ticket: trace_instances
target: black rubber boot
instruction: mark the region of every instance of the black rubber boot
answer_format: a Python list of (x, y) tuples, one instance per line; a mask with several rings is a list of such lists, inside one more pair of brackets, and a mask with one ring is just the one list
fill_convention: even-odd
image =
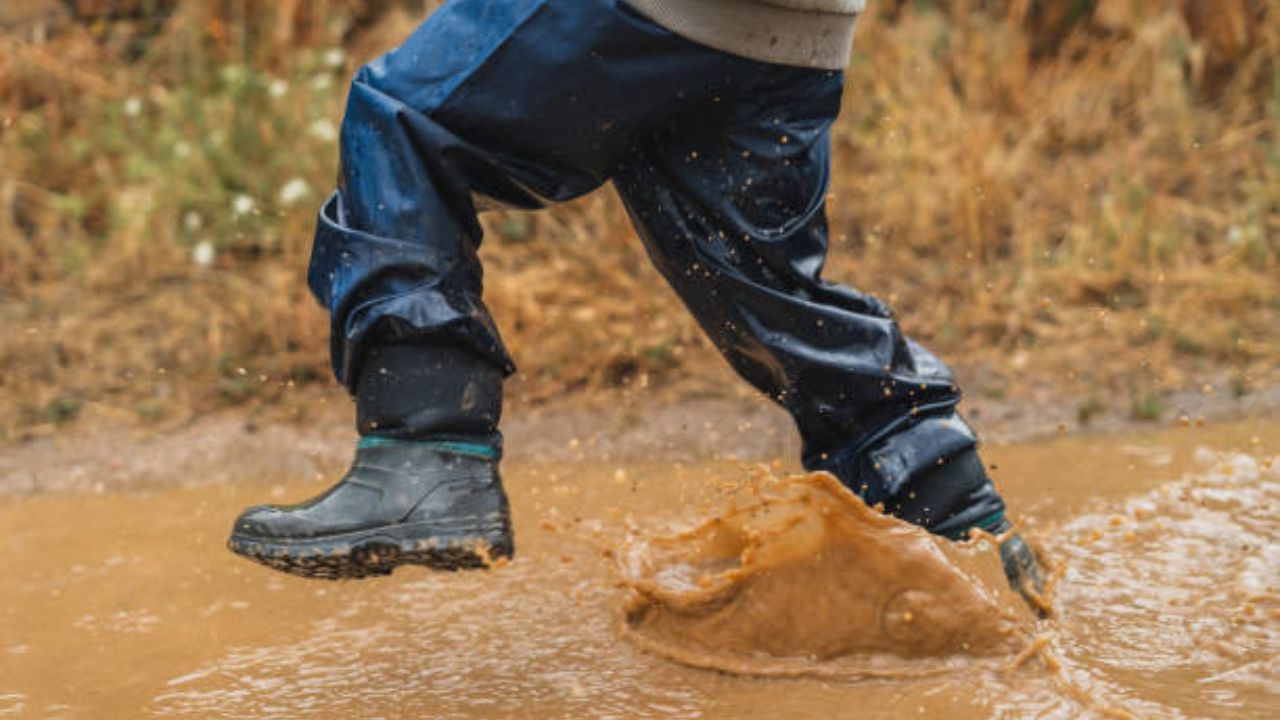
[(1042, 616), (1048, 615), (1049, 609), (1044, 598), (1045, 584), (1044, 574), (1032, 548), (1020, 534), (1007, 535), (1012, 526), (1007, 520), (995, 529), (995, 534), (1006, 537), (1000, 544), (1000, 553), (1004, 572), (1012, 587), (1022, 595), (1036, 612)]
[(231, 551), (278, 570), (306, 577), (338, 579), (388, 574), (400, 564), (418, 564), (440, 569), (477, 568), (513, 555), (514, 547), (508, 502), (498, 473), (496, 456), (485, 457), (484, 447), (446, 442), (364, 439), (357, 451), (354, 464), (342, 480), (318, 497), (294, 506), (256, 506), (245, 511), (236, 521), (229, 542)]
[(236, 520), (228, 545), (234, 552), (279, 570), (302, 576), (335, 579), (387, 574), (400, 564), (417, 564), (443, 569), (475, 568), (514, 554), (509, 506), (497, 468), (501, 453), (501, 436), (496, 427), (501, 413), (502, 373), (467, 350), (453, 347), (413, 344), (390, 344), (370, 349), (356, 387), (357, 425), (362, 436), (352, 467), (340, 481), (322, 495), (294, 506), (254, 506)]

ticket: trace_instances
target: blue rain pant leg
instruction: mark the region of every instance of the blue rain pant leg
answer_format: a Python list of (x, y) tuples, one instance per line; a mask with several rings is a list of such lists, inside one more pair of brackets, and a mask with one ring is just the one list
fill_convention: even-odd
[(672, 125), (676, 118), (697, 115), (712, 124), (727, 111), (719, 96), (746, 96), (761, 76), (776, 78), (790, 69), (743, 60), (693, 44), (648, 21), (620, 0), (452, 0), (433, 13), (403, 45), (360, 70), (352, 85), (341, 133), (340, 187), (321, 209), (308, 279), (312, 291), (332, 315), (331, 353), (336, 377), (353, 391), (368, 343), (412, 340), (458, 343), (509, 373), (515, 368), (481, 299), (483, 274), (476, 253), (482, 237), (477, 212), (495, 206), (530, 209), (579, 196), (605, 183), (653, 129)]
[(707, 128), (680, 126), (651, 140), (615, 181), (652, 259), (738, 374), (789, 410), (803, 439), (805, 467), (832, 471), (864, 499), (943, 535), (960, 536), (972, 526), (996, 527), (1003, 521), (1004, 504), (977, 460), (975, 435), (954, 410), (961, 396), (950, 370), (926, 349), (904, 336), (887, 307), (875, 298), (820, 278), (827, 250), (828, 231), (824, 209), (830, 169), (830, 127), (839, 109), (842, 79), (838, 73), (799, 72), (767, 102), (726, 126)]
[[(401, 438), (444, 435), (496, 437), (501, 382), (484, 365), (509, 375), (514, 366), (482, 301), (482, 270), (476, 254), (482, 236), (477, 212), (495, 206), (531, 209), (584, 194), (607, 181), (643, 138), (692, 114), (713, 125), (731, 106), (720, 97), (747, 97), (761, 77), (775, 80), (789, 69), (746, 61), (693, 44), (648, 21), (619, 0), (453, 0), (439, 9), (400, 47), (361, 69), (353, 82), (341, 134), (341, 183), (320, 213), (308, 279), (314, 294), (331, 312), (331, 357), (336, 376), (357, 398), (360, 431)], [(405, 368), (440, 366), (445, 356), (469, 358), (469, 367), (446, 374), (443, 384), (481, 388), (478, 417), (466, 419), (468, 392), (433, 392), (433, 373), (411, 373)], [(413, 411), (407, 395), (453, 406)], [(395, 352), (375, 352), (384, 345), (396, 345)]]
[[(436, 11), (401, 47), (363, 68), (353, 82), (343, 126), (339, 188), (321, 210), (309, 276), (311, 289), (332, 314), (332, 360), (338, 379), (357, 393), (368, 357), (403, 366), (417, 361), (399, 348), (429, 347), (433, 364), (453, 356), (509, 374), (514, 366), (483, 303), (477, 212), (491, 205), (531, 209), (576, 197), (614, 179), (654, 261), (735, 369), (791, 412), (804, 440), (807, 467), (830, 469), (864, 498), (893, 510), (899, 497), (931, 492), (913, 485), (950, 458), (966, 457), (976, 440), (954, 411), (959, 394), (946, 367), (903, 335), (882, 303), (857, 291), (820, 280), (827, 242), (823, 203), (829, 171), (830, 125), (839, 108), (841, 73), (771, 65), (738, 58), (687, 41), (645, 19), (620, 0), (453, 0)], [(415, 413), (393, 378), (371, 392), (400, 408), (396, 434), (449, 434), (437, 418), (458, 418), (458, 411)], [(1000, 511), (1000, 499), (983, 475), (962, 514), (926, 505), (919, 522), (939, 531), (937, 514), (957, 522)], [(493, 388), (493, 374), (478, 370), (462, 376)], [(488, 402), (484, 422), (496, 423), (495, 404)]]

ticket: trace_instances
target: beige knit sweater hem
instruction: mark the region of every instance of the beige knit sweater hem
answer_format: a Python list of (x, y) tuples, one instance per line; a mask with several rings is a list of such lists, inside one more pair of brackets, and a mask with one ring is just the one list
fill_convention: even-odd
[[(784, 7), (785, 1), (774, 4), (761, 0), (625, 0), (637, 10), (659, 24), (691, 40), (725, 52), (757, 60), (779, 64), (834, 70), (844, 70), (851, 52), (856, 14), (851, 11), (831, 12), (803, 8), (814, 3), (791, 3), (802, 7)], [(837, 3), (858, 6), (862, 3)]]

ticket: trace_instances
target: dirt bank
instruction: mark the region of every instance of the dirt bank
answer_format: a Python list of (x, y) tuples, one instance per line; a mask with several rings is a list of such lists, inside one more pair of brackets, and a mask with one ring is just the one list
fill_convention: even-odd
[[(355, 437), (349, 403), (340, 394), (310, 398), (306, 420), (287, 421), (228, 412), (193, 418), (179, 425), (158, 429), (100, 413), (62, 432), (0, 445), (0, 496), (72, 491), (100, 492), (223, 483), (248, 478), (265, 478), (284, 485), (335, 476), (346, 467)], [(611, 461), (738, 459), (779, 459), (792, 468), (800, 447), (787, 416), (765, 400), (748, 396), (731, 399), (688, 399), (675, 403), (621, 393), (597, 396), (592, 403), (564, 403), (510, 414), (505, 424), (508, 459), (515, 462)], [(1011, 402), (983, 396), (968, 403), (966, 412), (987, 442), (1006, 443), (1066, 432), (1105, 433), (1280, 414), (1280, 384), (1239, 397), (1210, 383), (1198, 391), (1162, 396), (1163, 416), (1155, 421), (1137, 420), (1120, 407), (1081, 420), (1077, 398), (1056, 395)]]

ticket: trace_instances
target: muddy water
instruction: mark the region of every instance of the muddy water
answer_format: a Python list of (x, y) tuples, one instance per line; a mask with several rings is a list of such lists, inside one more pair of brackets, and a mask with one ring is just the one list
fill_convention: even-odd
[(747, 482), (731, 502), (694, 527), (662, 536), (634, 532), (620, 553), (619, 572), (632, 594), (623, 627), (629, 639), (646, 649), (689, 665), (737, 674), (776, 677), (877, 678), (898, 679), (971, 666), (975, 658), (1014, 656), (1031, 642), (1032, 614), (1005, 582), (995, 537), (980, 535), (963, 544), (944, 540), (868, 507), (829, 474), (819, 473), (786, 477), (763, 476)]
[[(414, 567), (387, 579), (343, 584), (316, 583), (281, 576), (233, 557), (223, 549), (224, 532), (240, 506), (268, 497), (303, 498), (320, 486), (274, 486), (266, 478), (246, 478), (241, 484), (140, 494), (64, 495), (0, 501), (0, 562), (7, 572), (0, 586), (0, 717), (629, 718), (919, 717), (1070, 718), (1094, 716), (1280, 718), (1280, 472), (1273, 459), (1280, 450), (1280, 422), (1262, 420), (1138, 436), (1062, 438), (1030, 445), (989, 448), (997, 479), (1063, 574), (1055, 592), (1056, 619), (1026, 627), (1027, 653), (953, 653), (945, 672), (876, 680), (859, 677), (752, 678), (693, 669), (643, 651), (625, 639), (622, 616), (629, 598), (601, 549), (623, 552), (626, 525), (665, 531), (674, 525), (695, 526), (724, 505), (746, 471), (728, 463), (540, 466), (512, 459), (506, 470), (518, 522), (519, 559), (492, 573), (435, 575)], [(851, 624), (831, 630), (852, 639)], [(1016, 611), (996, 599), (995, 613)]]

